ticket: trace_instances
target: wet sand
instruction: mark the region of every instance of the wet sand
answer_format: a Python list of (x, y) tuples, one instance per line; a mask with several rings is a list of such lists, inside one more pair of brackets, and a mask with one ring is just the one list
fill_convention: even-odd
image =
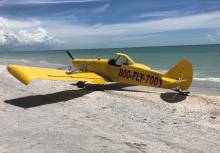
[(99, 152), (108, 153), (116, 153), (120, 152), (133, 153), (145, 152), (149, 153), (160, 152), (179, 153), (186, 152), (203, 153), (201, 152), (218, 153), (220, 149), (220, 96), (207, 95), (192, 92), (189, 96), (180, 95), (168, 90), (161, 90), (144, 87), (137, 87), (118, 84), (109, 84), (105, 86), (100, 86), (88, 85), (86, 89), (78, 89), (75, 85), (68, 82), (40, 80), (33, 81), (29, 86), (25, 86), (10, 75), (6, 70), (6, 66), (1, 65), (0, 68), (0, 152), (19, 153), (37, 153), (41, 152), (52, 153), (76, 152), (77, 153), (95, 153)]

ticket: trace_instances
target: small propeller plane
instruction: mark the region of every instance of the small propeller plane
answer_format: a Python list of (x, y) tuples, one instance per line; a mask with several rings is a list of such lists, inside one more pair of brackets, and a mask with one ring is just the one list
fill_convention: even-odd
[(161, 73), (145, 65), (136, 62), (131, 59), (128, 55), (121, 53), (117, 53), (113, 58), (109, 59), (99, 59), (101, 58), (93, 59), (75, 59), (68, 50), (67, 54), (71, 57), (73, 66), (77, 69), (70, 70), (54, 69), (35, 67), (16, 65), (8, 65), (7, 68), (10, 73), (16, 78), (24, 84), (27, 85), (34, 79), (60, 80), (67, 81), (74, 81), (79, 88), (84, 88), (87, 82), (88, 83), (103, 85), (109, 82), (114, 82), (127, 84), (134, 85), (138, 85), (154, 87), (159, 88), (170, 89), (175, 91), (181, 94), (187, 95), (190, 93), (186, 90), (191, 86), (193, 74), (192, 63), (186, 60), (183, 60), (178, 63), (166, 73)]

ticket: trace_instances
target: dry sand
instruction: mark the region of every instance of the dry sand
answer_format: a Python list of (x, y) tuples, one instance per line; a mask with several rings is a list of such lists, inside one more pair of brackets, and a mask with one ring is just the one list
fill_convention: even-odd
[(149, 153), (160, 152), (179, 153), (184, 152), (203, 153), (216, 153), (220, 152), (220, 96), (212, 96), (193, 94), (187, 97), (179, 95), (169, 91), (155, 90), (151, 88), (141, 87), (128, 87), (118, 84), (110, 84), (102, 87), (88, 86), (87, 89), (78, 89), (69, 82), (47, 81), (35, 80), (29, 86), (25, 86), (9, 75), (6, 70), (6, 66), (0, 66), (0, 152), (19, 153), (58, 153), (71, 152), (82, 153), (86, 152), (93, 153), (101, 152), (106, 153), (116, 153), (120, 152), (133, 153), (145, 152)]

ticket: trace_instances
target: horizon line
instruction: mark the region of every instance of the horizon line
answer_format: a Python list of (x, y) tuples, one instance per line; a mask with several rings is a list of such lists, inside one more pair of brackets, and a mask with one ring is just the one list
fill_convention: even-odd
[(93, 50), (98, 49), (96, 50), (107, 49), (123, 49), (127, 48), (125, 49), (136, 48), (152, 48), (156, 47), (154, 48), (159, 47), (173, 47), (188, 46), (199, 46), (214, 45), (220, 45), (220, 43), (218, 44), (214, 43), (211, 43), (207, 44), (194, 44), (178, 45), (166, 45), (150, 46), (140, 46), (128, 47), (124, 46), (126, 47), (121, 47), (105, 48), (80, 48), (72, 49), (74, 48), (70, 49), (71, 48), (67, 49), (49, 49), (45, 50), (41, 49), (37, 50), (10, 50), (12, 51), (8, 50), (2, 51), (0, 50), (1, 53), (8, 52), (6, 53), (11, 52), (31, 52), (31, 51), (35, 52), (40, 51), (38, 52), (49, 51), (56, 51), (71, 50), (69, 51), (74, 50)]

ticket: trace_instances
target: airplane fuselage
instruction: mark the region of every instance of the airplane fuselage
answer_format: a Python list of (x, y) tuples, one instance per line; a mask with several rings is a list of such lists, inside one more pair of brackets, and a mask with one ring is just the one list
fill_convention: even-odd
[[(166, 88), (168, 89), (177, 87), (176, 80), (167, 78), (161, 73), (157, 71), (153, 70), (149, 67), (145, 65), (137, 63), (130, 65), (124, 65), (118, 66), (109, 64), (109, 60), (107, 59), (74, 59), (73, 62), (74, 67), (76, 67), (83, 71), (95, 72), (96, 73), (102, 76), (106, 79), (112, 82), (116, 82), (129, 84), (136, 85), (148, 86), (160, 88)], [(166, 79), (170, 79), (167, 82)], [(173, 81), (173, 83), (169, 83)]]
[(193, 70), (191, 62), (187, 60), (183, 60), (178, 63), (173, 67), (165, 73), (161, 73), (145, 65), (136, 62), (131, 59), (128, 55), (121, 53), (116, 53), (114, 57), (110, 59), (74, 59), (72, 55), (68, 52), (66, 53), (71, 57), (73, 66), (79, 69), (75, 71), (70, 71), (37, 67), (24, 66), (18, 65), (8, 65), (7, 69), (12, 75), (26, 85), (27, 85), (34, 79), (60, 80), (67, 81), (78, 81), (77, 86), (82, 88), (85, 87), (85, 82), (90, 83), (103, 85), (109, 82), (115, 82), (127, 84), (147, 86), (160, 88), (173, 89), (176, 91), (181, 92), (187, 90), (190, 86), (192, 82), (193, 74)]

